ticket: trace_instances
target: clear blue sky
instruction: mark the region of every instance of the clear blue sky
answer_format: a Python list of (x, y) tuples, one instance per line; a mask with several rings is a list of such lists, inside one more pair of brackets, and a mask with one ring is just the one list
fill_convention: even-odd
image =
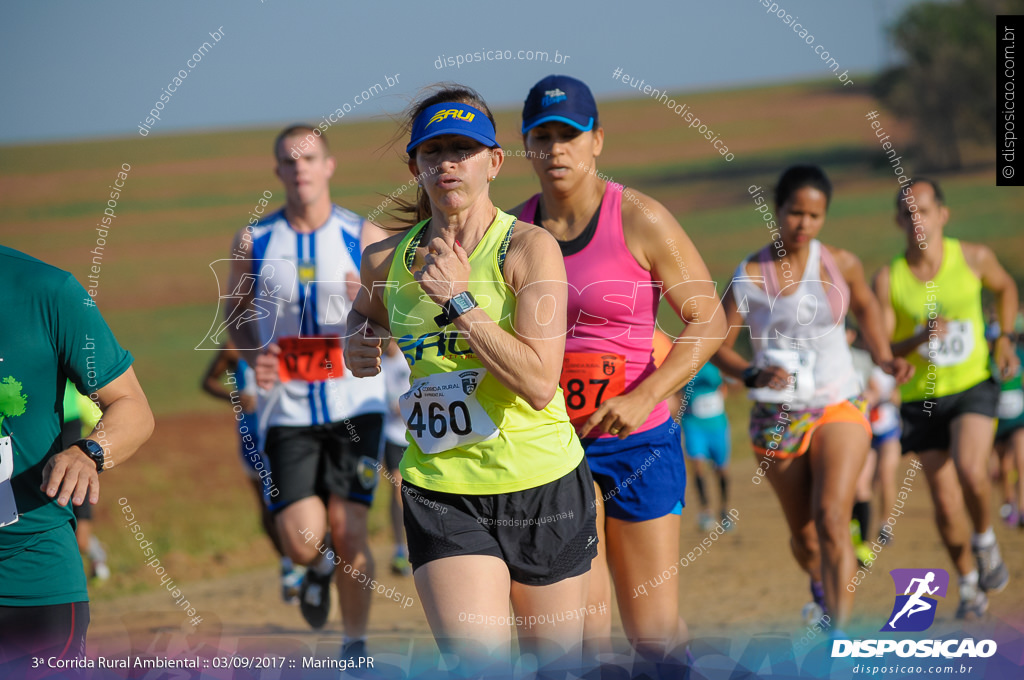
[[(818, 56), (780, 19), (768, 14), (760, 0), (631, 0), (627, 2), (449, 2), (441, 3), (254, 0), (149, 2), (81, 2), (41, 0), (0, 4), (0, 143), (138, 134), (138, 127), (180, 68), (188, 75), (166, 103), (150, 134), (321, 119), (388, 75), (400, 74), (397, 86), (352, 109), (345, 119), (399, 111), (420, 87), (441, 80), (456, 80), (477, 88), (492, 106), (520, 104), (533, 81), (557, 71), (586, 80), (600, 100), (638, 95), (610, 75), (617, 66), (655, 86), (687, 91), (831, 76)], [(862, 0), (858, 2), (783, 0), (777, 3), (802, 23), (843, 69), (863, 74), (878, 70), (892, 54), (882, 30), (912, 0)], [(523, 60), (484, 61), (437, 70), (437, 58), (487, 50), (538, 50), (570, 56), (563, 65)], [(223, 36), (189, 73), (187, 59), (222, 26)]]

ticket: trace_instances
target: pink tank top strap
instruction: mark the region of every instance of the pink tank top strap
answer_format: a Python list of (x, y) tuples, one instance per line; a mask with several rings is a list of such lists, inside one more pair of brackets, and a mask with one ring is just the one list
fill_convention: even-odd
[(821, 268), (827, 275), (832, 285), (825, 285), (829, 282), (822, 281), (822, 286), (831, 309), (834, 321), (838, 321), (846, 315), (849, 307), (850, 289), (833, 256), (825, 245), (821, 243), (819, 247)]
[(537, 224), (536, 219), (541, 193), (534, 194), (525, 204), (518, 219), (524, 222), (533, 224)]
[(648, 279), (651, 275), (641, 268), (627, 247), (622, 226), (622, 199), (623, 185), (608, 181), (602, 202), (596, 231), (589, 247), (594, 247), (601, 255), (603, 268), (613, 268), (636, 273), (637, 269), (644, 271)]
[(763, 248), (758, 252), (757, 257), (765, 284), (766, 292), (769, 298), (773, 299), (778, 296), (780, 291), (776, 272), (774, 264), (774, 259), (771, 251), (772, 243)]

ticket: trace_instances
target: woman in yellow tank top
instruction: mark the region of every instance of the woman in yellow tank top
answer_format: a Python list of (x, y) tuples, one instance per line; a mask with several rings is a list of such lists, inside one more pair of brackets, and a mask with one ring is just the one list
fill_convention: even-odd
[[(465, 87), (443, 87), (411, 107), (408, 166), (420, 187), (412, 229), (366, 248), (361, 265), (362, 285), (347, 322), (360, 331), (346, 339), (344, 361), (357, 378), (378, 374), (383, 342), (394, 335), (412, 371), (412, 388), (399, 400), (410, 446), (402, 460), (405, 523), (417, 590), (441, 651), (459, 655), (461, 669), (476, 672), (496, 659), (508, 660), (511, 622), (517, 626), (520, 650), (537, 655), (541, 664), (578, 660), (582, 637), (587, 574), (597, 546), (593, 483), (558, 386), (565, 341), (567, 289), (565, 271), (557, 241), (541, 228), (517, 221), (492, 205), (487, 188), (501, 170), (504, 156), (494, 137), (493, 118), (479, 94)], [(508, 617), (510, 599), (515, 616)]]
[[(988, 607), (986, 592), (998, 592), (1007, 586), (1009, 574), (999, 552), (990, 517), (988, 462), (993, 447), (994, 427), (999, 388), (990, 376), (981, 301), (982, 287), (994, 292), (1003, 332), (995, 346), (995, 362), (1004, 378), (1014, 374), (1018, 363), (1010, 338), (1018, 302), (1016, 285), (989, 247), (944, 237), (943, 231), (950, 214), (938, 182), (918, 177), (897, 194), (897, 222), (907, 236), (907, 250), (876, 276), (875, 287), (883, 309), (895, 356), (904, 356), (917, 368), (912, 380), (901, 386), (903, 430), (901, 445), (904, 453), (918, 454), (932, 495), (940, 534), (960, 576), (960, 601), (956, 618), (981, 617)], [(977, 565), (972, 564), (963, 517), (965, 504), (974, 532), (970, 542)]]

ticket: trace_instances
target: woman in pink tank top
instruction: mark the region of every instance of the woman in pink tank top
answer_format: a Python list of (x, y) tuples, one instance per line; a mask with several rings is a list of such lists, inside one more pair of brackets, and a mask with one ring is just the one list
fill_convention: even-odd
[[(904, 382), (914, 370), (904, 359), (893, 359), (879, 304), (867, 283), (860, 260), (850, 252), (822, 244), (816, 238), (823, 226), (833, 186), (818, 166), (793, 166), (783, 173), (774, 192), (779, 230), (770, 213), (756, 206), (769, 206), (757, 187), (749, 188), (755, 207), (763, 216), (775, 240), (740, 264), (723, 302), (730, 330), (714, 361), (722, 372), (743, 380), (754, 403), (749, 430), (759, 465), (752, 480), (757, 485), (766, 477), (780, 501), (791, 536), (790, 547), (799, 565), (809, 576), (813, 601), (804, 609), (808, 624), (819, 622), (836, 637), (848, 619), (857, 582), (856, 565), (849, 529), (857, 479), (867, 458), (871, 437), (860, 381), (854, 369), (843, 325), (848, 311), (855, 313), (875, 364)], [(743, 327), (749, 328), (754, 356), (750, 362), (732, 349)]]
[[(688, 634), (678, 611), (680, 514), (685, 490), (685, 471), (679, 433), (665, 400), (690, 381), (721, 343), (725, 329), (714, 285), (699, 253), (669, 211), (654, 199), (607, 180), (595, 169), (604, 139), (593, 97), (585, 84), (568, 76), (549, 76), (533, 86), (523, 110), (524, 143), (542, 191), (512, 211), (523, 221), (543, 226), (560, 242), (569, 284), (566, 350), (560, 383), (569, 415), (583, 443), (597, 490), (599, 552), (592, 565), (588, 602), (604, 613), (586, 618), (584, 652), (590, 657), (609, 648), (611, 627), (611, 573), (626, 635), (642, 656), (659, 661), (678, 659)], [(688, 325), (660, 368), (654, 364), (652, 351), (658, 305), (664, 298)]]

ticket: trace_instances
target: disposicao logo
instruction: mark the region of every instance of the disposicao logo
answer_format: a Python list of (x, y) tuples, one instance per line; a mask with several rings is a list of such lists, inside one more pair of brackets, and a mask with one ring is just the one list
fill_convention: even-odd
[[(889, 572), (897, 593), (892, 611), (880, 632), (919, 632), (927, 630), (934, 622), (938, 601), (936, 597), (945, 598), (949, 584), (949, 573), (942, 569), (896, 569)], [(831, 652), (831, 657), (880, 657), (893, 651), (900, 657), (933, 657), (955, 658), (965, 656), (973, 658), (981, 657), (986, 658), (995, 654), (998, 645), (992, 640), (982, 640), (976, 643), (971, 637), (963, 640), (956, 639), (890, 640), (885, 639), (851, 640), (834, 639)]]
[(897, 592), (894, 605), (888, 621), (880, 630), (882, 631), (919, 632), (928, 629), (934, 621), (938, 601), (933, 596), (945, 598), (949, 582), (949, 573), (942, 569), (895, 569), (890, 572)]
[(449, 117), (451, 117), (469, 122), (473, 120), (475, 116), (475, 113), (460, 109), (454, 108), (437, 112), (430, 120), (425, 127), (429, 127), (433, 123), (441, 121)]

